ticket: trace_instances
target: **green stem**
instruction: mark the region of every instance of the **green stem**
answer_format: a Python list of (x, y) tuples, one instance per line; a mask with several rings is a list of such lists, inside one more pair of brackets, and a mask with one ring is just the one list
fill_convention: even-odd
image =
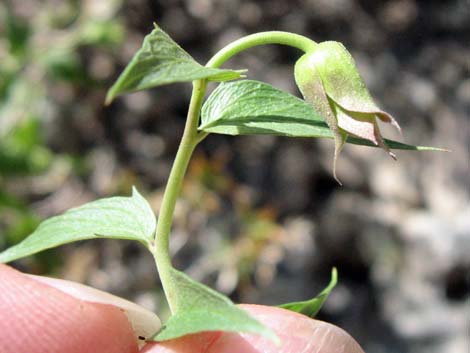
[[(173, 281), (171, 277), (171, 261), (169, 243), (169, 239), (176, 202), (180, 192), (184, 176), (192, 154), (196, 146), (200, 141), (197, 131), (197, 127), (199, 119), (199, 115), (206, 88), (206, 80), (198, 80), (193, 82), (193, 90), (184, 131), (182, 139), (172, 167), (162, 201), (157, 225), (154, 245), (152, 250), (165, 294), (168, 299), (174, 297), (175, 290)], [(168, 300), (172, 312), (174, 312), (174, 308), (172, 308), (172, 301)]]
[[(172, 313), (175, 313), (174, 303), (178, 289), (172, 278), (172, 269), (169, 245), (169, 239), (176, 202), (180, 192), (184, 176), (192, 154), (197, 144), (206, 137), (207, 133), (198, 133), (197, 128), (199, 121), (200, 112), (207, 85), (207, 79), (193, 81), (193, 89), (185, 127), (182, 139), (171, 170), (161, 205), (154, 242), (151, 251), (155, 259), (161, 282)], [(258, 33), (244, 37), (228, 45), (221, 50), (207, 63), (207, 67), (218, 67), (230, 58), (240, 52), (255, 46), (267, 44), (280, 44), (292, 46), (306, 52), (312, 49), (317, 44), (306, 37), (291, 33), (275, 31)]]
[(285, 45), (297, 48), (304, 52), (307, 52), (313, 49), (317, 44), (316, 42), (304, 36), (292, 33), (280, 31), (268, 31), (254, 34), (241, 38), (231, 43), (222, 49), (211, 58), (206, 65), (208, 67), (217, 68), (221, 66), (222, 64), (235, 55), (245, 50), (259, 45), (276, 44)]

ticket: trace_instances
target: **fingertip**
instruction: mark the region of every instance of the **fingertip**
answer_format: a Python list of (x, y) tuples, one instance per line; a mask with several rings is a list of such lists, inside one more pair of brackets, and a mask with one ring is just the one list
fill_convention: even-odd
[[(293, 351), (301, 351), (307, 353), (312, 353), (316, 352), (329, 353), (347, 352), (350, 353), (365, 353), (360, 346), (346, 331), (335, 325), (325, 322), (313, 319), (301, 314), (280, 308), (267, 306), (242, 304), (240, 307), (246, 310), (262, 323), (268, 326), (278, 334), (282, 342), (282, 347), (288, 347)], [(273, 353), (278, 352), (278, 348), (264, 338), (242, 334), (248, 338), (254, 348), (253, 352)]]
[(0, 265), (0, 311), (2, 315), (0, 322), (0, 352), (35, 353), (57, 353), (61, 352), (76, 353), (133, 353), (139, 350), (130, 324), (123, 312), (114, 306), (86, 302), (75, 298), (43, 283), (34, 280), (6, 265)]
[(267, 338), (252, 334), (223, 332), (207, 332), (185, 336), (181, 338), (163, 342), (149, 344), (140, 352), (145, 353), (276, 353), (280, 352), (329, 353), (345, 352), (350, 353), (364, 353), (358, 343), (347, 333), (337, 326), (324, 322), (311, 319), (306, 316), (280, 308), (257, 305), (240, 305), (241, 308), (247, 311), (258, 320), (275, 331), (281, 339), (281, 346), (277, 345)]

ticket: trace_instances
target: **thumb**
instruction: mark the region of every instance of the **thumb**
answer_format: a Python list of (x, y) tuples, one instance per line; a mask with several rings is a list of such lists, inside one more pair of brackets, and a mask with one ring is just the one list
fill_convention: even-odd
[(151, 331), (157, 332), (161, 324), (157, 317), (134, 304), (100, 291), (76, 283), (48, 278), (25, 275), (5, 265), (0, 264), (0, 352), (34, 353), (84, 353), (131, 353), (138, 352), (137, 336), (144, 326)]
[(337, 326), (317, 320), (280, 308), (256, 305), (240, 305), (241, 308), (247, 311), (254, 317), (267, 326), (274, 330), (281, 340), (280, 346), (265, 338), (253, 334), (222, 332), (205, 332), (198, 334), (188, 335), (181, 338), (159, 343), (148, 344), (141, 353), (296, 353), (300, 352), (307, 353), (364, 353), (358, 343), (347, 333)]

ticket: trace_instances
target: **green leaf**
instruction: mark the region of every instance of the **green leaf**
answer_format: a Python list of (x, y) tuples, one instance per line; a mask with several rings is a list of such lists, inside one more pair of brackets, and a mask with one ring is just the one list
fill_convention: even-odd
[(279, 307), (303, 314), (312, 318), (315, 317), (328, 297), (330, 293), (337, 284), (337, 271), (335, 267), (332, 270), (330, 283), (328, 285), (318, 296), (309, 300), (305, 301), (296, 302), (279, 305)]
[(156, 218), (147, 202), (134, 187), (132, 197), (115, 197), (98, 200), (70, 210), (61, 215), (53, 217), (41, 223), (37, 229), (24, 240), (18, 244), (0, 253), (0, 263), (4, 263), (34, 254), (38, 252), (71, 242), (88, 239), (103, 238), (111, 238), (136, 240), (146, 245), (152, 240), (156, 225)]
[(199, 130), (209, 132), (233, 135), (248, 134), (271, 134), (289, 136), (318, 137), (327, 137), (331, 136), (320, 115), (309, 105), (302, 100), (292, 95), (277, 89), (266, 83), (250, 80), (242, 80), (231, 82), (223, 83), (217, 87), (204, 104), (201, 113), (201, 123)]
[[(221, 84), (214, 90), (205, 103), (201, 112), (201, 124), (198, 130), (213, 133), (236, 135), (263, 134), (296, 137), (333, 138), (333, 134), (319, 113), (314, 110), (312, 106), (303, 100), (263, 82), (248, 80), (240, 80)], [(416, 146), (385, 139), (385, 141), (390, 148), (410, 150), (429, 151), (446, 151), (443, 149), (432, 147)], [(367, 140), (348, 136), (347, 142), (355, 144), (377, 147)]]
[[(389, 148), (399, 150), (422, 151), (450, 152), (450, 150), (443, 148), (427, 146), (420, 146), (412, 145), (384, 138), (384, 141)], [(346, 142), (348, 143), (365, 146), (380, 148), (380, 147), (367, 140), (351, 136), (347, 136)]]
[(142, 90), (162, 85), (178, 82), (187, 82), (199, 79), (208, 79), (214, 81), (223, 81), (235, 79), (241, 77), (241, 72), (237, 71), (204, 67), (198, 63), (163, 31), (159, 27), (155, 25), (155, 29), (148, 35), (144, 39), (142, 47), (136, 54), (115, 83), (108, 92), (105, 104), (109, 104), (115, 97), (124, 93)]
[(228, 298), (206, 286), (193, 280), (183, 273), (172, 268), (170, 272), (173, 293), (167, 297), (174, 312), (174, 313), (163, 326), (160, 332), (155, 335), (154, 340), (161, 341), (172, 339), (197, 332), (214, 331), (245, 332), (262, 335), (278, 342), (278, 338), (274, 332), (251, 317), (248, 313), (234, 305)]

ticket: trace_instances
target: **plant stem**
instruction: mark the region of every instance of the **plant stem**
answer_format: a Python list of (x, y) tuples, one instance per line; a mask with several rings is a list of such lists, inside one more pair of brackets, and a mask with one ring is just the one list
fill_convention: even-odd
[[(176, 202), (181, 189), (183, 179), (193, 151), (196, 146), (201, 140), (197, 132), (197, 127), (199, 119), (199, 115), (206, 88), (206, 80), (198, 80), (193, 82), (193, 90), (184, 131), (169, 177), (162, 201), (157, 225), (154, 245), (152, 250), (165, 294), (167, 298), (173, 297), (174, 285), (171, 276), (171, 261), (169, 243), (169, 237), (171, 229)], [(171, 301), (169, 301), (171, 312), (175, 311), (171, 306)]]
[[(193, 89), (185, 127), (182, 139), (171, 170), (163, 198), (158, 219), (154, 243), (150, 249), (155, 259), (161, 282), (172, 313), (176, 311), (172, 304), (177, 296), (178, 290), (177, 285), (173, 280), (169, 243), (169, 239), (176, 202), (180, 192), (184, 176), (192, 154), (197, 144), (206, 137), (207, 133), (198, 133), (197, 129), (199, 121), (200, 112), (207, 84), (207, 79), (193, 81)], [(244, 37), (228, 45), (221, 50), (207, 63), (208, 67), (218, 67), (230, 58), (240, 52), (255, 46), (267, 44), (280, 44), (292, 46), (306, 52), (312, 49), (317, 44), (305, 37), (293, 33), (273, 31), (254, 34)]]
[(235, 55), (245, 50), (256, 46), (270, 44), (276, 44), (285, 45), (297, 48), (304, 52), (307, 52), (313, 49), (317, 44), (317, 43), (307, 37), (292, 33), (280, 31), (268, 31), (266, 32), (261, 32), (246, 36), (235, 41), (226, 46), (218, 52), (210, 59), (206, 65), (208, 67), (216, 68), (221, 66), (226, 61)]

